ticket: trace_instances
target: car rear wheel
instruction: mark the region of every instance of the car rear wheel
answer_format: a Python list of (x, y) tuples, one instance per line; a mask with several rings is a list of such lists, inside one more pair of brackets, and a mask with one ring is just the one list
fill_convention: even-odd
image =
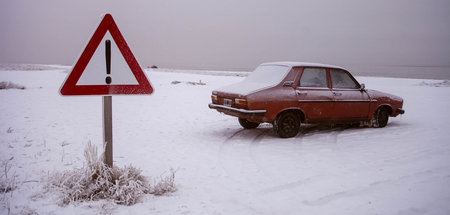
[(259, 126), (260, 123), (251, 122), (243, 118), (240, 118), (238, 119), (241, 126), (246, 129), (253, 129)]
[(295, 137), (298, 133), (300, 126), (300, 120), (298, 116), (293, 112), (282, 112), (275, 120), (273, 126), (275, 132), (278, 136), (282, 138), (286, 138)]
[(379, 108), (375, 114), (374, 116), (373, 123), (373, 127), (378, 128), (382, 128), (386, 126), (388, 122), (389, 116), (389, 115), (388, 111), (384, 108)]

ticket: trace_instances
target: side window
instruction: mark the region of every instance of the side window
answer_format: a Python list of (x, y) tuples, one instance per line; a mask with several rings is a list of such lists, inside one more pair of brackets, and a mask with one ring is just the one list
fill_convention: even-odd
[(305, 68), (302, 74), (300, 81), (299, 87), (311, 87), (326, 88), (328, 87), (327, 82), (326, 71), (325, 69), (315, 68)]
[(332, 70), (330, 71), (332, 86), (333, 88), (350, 89), (358, 89), (358, 85), (346, 72), (338, 70)]

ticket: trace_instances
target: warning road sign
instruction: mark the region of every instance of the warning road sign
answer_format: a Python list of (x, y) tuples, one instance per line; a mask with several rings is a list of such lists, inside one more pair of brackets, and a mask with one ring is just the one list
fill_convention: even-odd
[(99, 25), (79, 58), (75, 64), (60, 90), (61, 95), (103, 95), (126, 94), (151, 94), (153, 89), (126, 42), (110, 14), (106, 14)]

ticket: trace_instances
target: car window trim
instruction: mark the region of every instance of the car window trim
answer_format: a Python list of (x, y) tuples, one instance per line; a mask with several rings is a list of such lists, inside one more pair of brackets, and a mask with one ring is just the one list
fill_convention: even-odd
[(326, 87), (303, 87), (297, 86), (298, 90), (299, 89), (305, 90), (304, 89), (316, 90), (320, 89), (325, 90), (330, 90), (330, 88), (328, 87), (324, 88)]
[(341, 90), (348, 91), (362, 91), (358, 88), (331, 88), (334, 90), (340, 90), (343, 91)]

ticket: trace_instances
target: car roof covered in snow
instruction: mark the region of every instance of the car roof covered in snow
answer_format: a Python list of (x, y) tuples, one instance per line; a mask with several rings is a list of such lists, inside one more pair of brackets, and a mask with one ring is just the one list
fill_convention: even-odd
[(281, 61), (279, 62), (269, 62), (261, 64), (262, 65), (279, 65), (293, 67), (320, 67), (333, 68), (346, 70), (345, 68), (333, 65), (324, 64), (318, 63), (302, 62), (286, 61)]

